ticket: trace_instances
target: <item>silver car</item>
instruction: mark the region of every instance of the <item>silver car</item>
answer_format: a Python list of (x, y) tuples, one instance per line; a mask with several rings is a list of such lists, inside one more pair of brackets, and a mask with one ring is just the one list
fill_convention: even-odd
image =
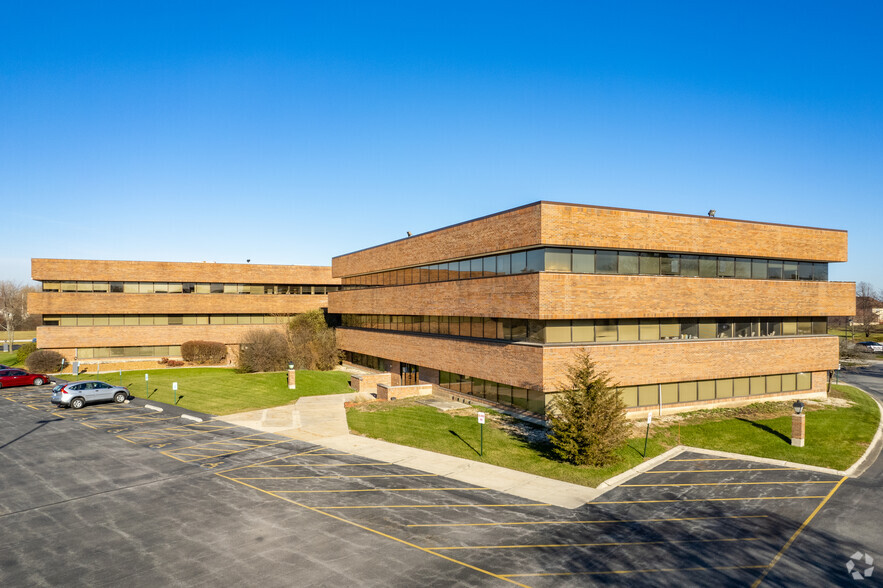
[(51, 402), (60, 406), (67, 406), (71, 408), (78, 409), (89, 403), (108, 401), (122, 403), (129, 398), (128, 388), (115, 386), (99, 381), (80, 381), (59, 385), (54, 388)]

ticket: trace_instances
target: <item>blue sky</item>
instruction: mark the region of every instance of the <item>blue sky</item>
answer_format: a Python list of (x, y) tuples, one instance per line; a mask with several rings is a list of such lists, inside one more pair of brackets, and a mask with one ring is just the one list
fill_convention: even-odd
[(314, 2), (30, 2), (5, 2), (0, 17), (0, 193), (6, 203), (0, 279), (28, 280), (30, 257), (323, 264), (336, 255), (542, 199), (696, 214), (713, 208), (723, 217), (849, 230), (850, 262), (832, 266), (831, 279), (870, 282), (883, 289), (880, 230), (883, 199), (883, 9), (879, 3), (749, 2)]

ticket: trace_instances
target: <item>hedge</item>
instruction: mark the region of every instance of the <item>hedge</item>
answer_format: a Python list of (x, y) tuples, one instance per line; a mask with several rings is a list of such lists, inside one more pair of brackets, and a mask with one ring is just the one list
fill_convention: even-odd
[(226, 362), (227, 350), (225, 343), (210, 341), (197, 341), (185, 341), (181, 346), (182, 358), (186, 361), (201, 364), (218, 364)]

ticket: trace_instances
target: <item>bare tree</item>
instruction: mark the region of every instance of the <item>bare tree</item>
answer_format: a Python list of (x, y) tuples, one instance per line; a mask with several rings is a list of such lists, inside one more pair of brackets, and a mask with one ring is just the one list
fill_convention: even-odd
[(5, 280), (0, 282), (0, 328), (6, 331), (9, 348), (11, 351), (14, 337), (14, 330), (20, 326), (28, 317), (27, 306), (27, 293), (33, 289), (12, 281)]
[(862, 281), (856, 284), (856, 312), (855, 323), (861, 326), (865, 333), (865, 337), (870, 337), (871, 325), (879, 320), (873, 309), (880, 306), (879, 294), (870, 283)]

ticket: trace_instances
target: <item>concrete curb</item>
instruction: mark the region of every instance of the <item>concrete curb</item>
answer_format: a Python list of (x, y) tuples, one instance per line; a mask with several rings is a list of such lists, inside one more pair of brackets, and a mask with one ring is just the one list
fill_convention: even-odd
[(752, 461), (769, 465), (773, 465), (798, 469), (833, 475), (844, 476), (849, 475), (844, 471), (838, 470), (794, 462), (754, 456), (743, 454), (698, 448), (687, 446), (678, 446), (684, 451), (694, 452), (711, 456)]
[(852, 384), (848, 384), (864, 393), (876, 402), (880, 411), (880, 417), (878, 423), (878, 427), (874, 437), (866, 450), (860, 458), (849, 468), (845, 471), (845, 475), (852, 477), (860, 477), (876, 460), (883, 448), (883, 404), (872, 395), (866, 391)]
[(132, 405), (144, 407), (153, 410), (160, 411), (171, 416), (178, 416), (183, 418), (196, 419), (200, 422), (212, 419), (215, 416), (190, 410), (168, 404), (136, 397), (131, 397), (129, 401)]

